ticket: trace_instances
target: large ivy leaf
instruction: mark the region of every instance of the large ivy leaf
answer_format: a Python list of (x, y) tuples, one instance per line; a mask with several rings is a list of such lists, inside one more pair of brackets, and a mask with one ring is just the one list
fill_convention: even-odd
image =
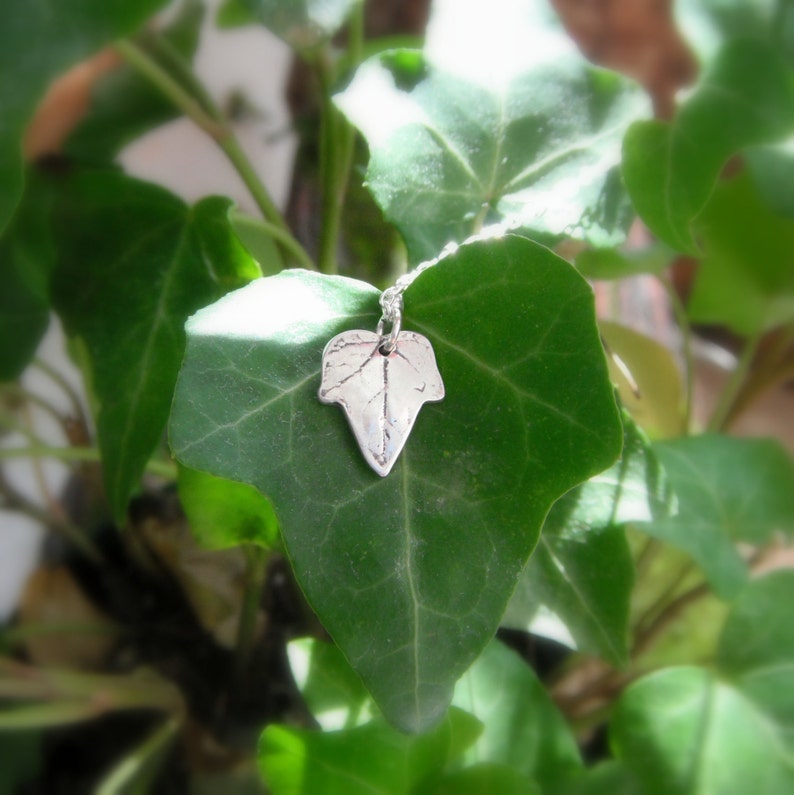
[(783, 59), (763, 42), (748, 40), (727, 44), (705, 71), (695, 91), (680, 108), (673, 122), (647, 121), (634, 123), (626, 135), (623, 148), (623, 172), (627, 187), (638, 213), (654, 233), (677, 250), (694, 254), (700, 253), (691, 228), (692, 222), (705, 207), (721, 169), (731, 155), (747, 147), (782, 140), (794, 127), (794, 90)]
[(484, 730), (463, 758), (470, 764), (482, 762), (501, 763), (509, 766), (541, 785), (544, 792), (564, 792), (564, 782), (583, 766), (576, 742), (565, 721), (532, 670), (516, 653), (494, 640), (457, 684), (453, 703), (477, 717), (483, 724)]
[(622, 525), (628, 522), (647, 521), (674, 512), (675, 502), (665, 475), (645, 437), (628, 417), (624, 415), (624, 447), (621, 459), (609, 469), (566, 494), (553, 506), (545, 523), (539, 544), (526, 567), (502, 620), (502, 625), (543, 633), (534, 623), (534, 614), (539, 604), (543, 604), (564, 623), (579, 649), (599, 655), (617, 665), (626, 663), (630, 595), (634, 579), (633, 561)]
[(749, 792), (786, 793), (794, 789), (794, 762), (770, 718), (742, 693), (707, 671), (692, 667), (666, 669), (644, 678), (630, 687), (617, 703), (611, 724), (611, 741), (617, 756), (635, 775), (646, 795), (681, 793), (688, 795), (744, 795)]
[(114, 173), (79, 174), (64, 184), (55, 222), (58, 260), (53, 280), (53, 300), (70, 336), (81, 338), (89, 351), (93, 386), (99, 403), (97, 426), (108, 498), (116, 519), (124, 518), (128, 499), (163, 433), (185, 342), (183, 323), (190, 313), (259, 274), (258, 268), (231, 231), (227, 217), (229, 201), (211, 197), (191, 207), (161, 188)]
[(679, 511), (676, 516), (647, 523), (642, 527), (646, 532), (690, 554), (702, 569), (717, 594), (726, 600), (735, 596), (746, 580), (748, 568), (734, 547), (738, 541), (763, 545), (775, 531), (794, 531), (794, 466), (787, 452), (776, 441), (740, 439), (717, 435), (704, 435), (657, 443), (654, 448), (666, 471), (679, 501)]
[(166, 0), (141, 0), (131, 3), (126, 0), (7, 0), (3, 6), (0, 30), (0, 231), (5, 228), (23, 191), (23, 166), (21, 140), (24, 129), (50, 82), (69, 66), (90, 55), (102, 46), (134, 30)]
[(506, 765), (491, 763), (482, 763), (448, 774), (424, 788), (417, 789), (415, 795), (483, 795), (487, 794), (500, 795), (541, 795), (541, 790), (535, 783), (525, 777), (517, 770)]
[(446, 388), (445, 401), (423, 407), (406, 448), (388, 478), (377, 477), (362, 458), (341, 410), (318, 401), (321, 353), (328, 340), (345, 329), (376, 327), (379, 292), (363, 283), (293, 270), (252, 284), (194, 316), (188, 325), (188, 350), (175, 397), (170, 430), (173, 450), (186, 465), (257, 486), (272, 500), (298, 581), (329, 632), (364, 680), (387, 718), (404, 729), (420, 730), (439, 720), (451, 698), (454, 682), (480, 653), (495, 629), (551, 503), (569, 488), (612, 463), (620, 448), (621, 430), (594, 322), (592, 291), (571, 267), (548, 250), (513, 235), (500, 241), (470, 243), (423, 272), (407, 291), (404, 327), (422, 333), (431, 341)]
[(731, 678), (739, 688), (761, 708), (774, 718), (789, 748), (794, 750), (794, 691), (791, 684), (794, 679), (794, 623), (791, 619), (791, 606), (794, 601), (794, 570), (784, 569), (767, 575), (750, 583), (742, 592), (734, 604), (723, 629), (718, 648), (717, 659), (720, 670)]
[(440, 773), (451, 759), (460, 754), (476, 737), (480, 729), (478, 720), (453, 707), (438, 727), (425, 735), (409, 736), (399, 732), (381, 720), (343, 731), (329, 732), (295, 729), (273, 724), (266, 728), (260, 739), (258, 754), (262, 775), (273, 795), (313, 795), (317, 793), (343, 793), (350, 795), (408, 795), (426, 778)]
[(435, 5), (425, 53), (400, 49), (374, 57), (361, 65), (349, 87), (335, 98), (341, 108), (366, 137), (371, 151), (366, 183), (388, 219), (400, 229), (413, 260), (432, 259), (450, 241), (460, 242), (485, 225), (497, 223), (529, 229), (536, 235), (572, 235), (605, 246), (620, 240), (630, 216), (619, 179), (620, 141), (629, 123), (646, 114), (646, 101), (639, 89), (618, 75), (593, 67), (580, 55), (570, 40), (548, 23), (537, 4), (500, 0), (487, 5), (440, 2)]
[(705, 255), (699, 267), (687, 308), (690, 317), (696, 322), (724, 324), (740, 335), (753, 335), (794, 320), (794, 220), (774, 214), (758, 194), (752, 181), (746, 173), (720, 184), (697, 222), (697, 226)]
[(45, 180), (29, 179), (23, 200), (17, 208), (12, 221), (0, 241), (0, 338), (6, 341), (0, 348), (0, 381), (11, 380), (18, 377), (30, 361), (48, 325), (50, 312), (49, 277), (55, 256), (49, 225), (49, 215), (52, 198)]
[[(180, 115), (180, 111), (146, 78), (126, 63), (102, 76), (93, 87), (89, 111), (68, 137), (63, 148), (65, 153), (85, 163), (103, 164), (111, 161), (124, 146), (147, 131)], [(178, 16), (155, 39), (145, 35), (138, 37), (139, 46), (179, 82), (180, 76), (173, 68), (171, 48), (186, 60), (190, 61), (198, 45), (204, 10), (201, 0), (183, 0)]]
[(226, 0), (219, 11), (218, 22), (222, 27), (232, 27), (258, 21), (298, 51), (310, 51), (331, 37), (343, 24), (356, 2), (363, 0)]

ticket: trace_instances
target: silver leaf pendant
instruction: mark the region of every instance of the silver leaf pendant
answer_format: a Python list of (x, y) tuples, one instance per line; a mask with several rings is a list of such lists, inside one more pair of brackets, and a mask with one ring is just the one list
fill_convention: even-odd
[(318, 398), (325, 403), (337, 403), (342, 406), (365, 460), (381, 477), (388, 475), (405, 444), (421, 407), (425, 402), (437, 402), (444, 398), (444, 387), (431, 344), (425, 336), (409, 331), (400, 331), (384, 346), (384, 336), (365, 330), (351, 330), (335, 336), (325, 347), (322, 359), (322, 380)]

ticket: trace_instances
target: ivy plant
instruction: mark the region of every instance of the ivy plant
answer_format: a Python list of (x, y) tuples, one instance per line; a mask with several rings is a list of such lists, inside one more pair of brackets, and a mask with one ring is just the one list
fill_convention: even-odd
[[(786, 2), (682, 0), (675, 6), (679, 31), (700, 61), (700, 74), (669, 119), (654, 119), (646, 91), (631, 77), (587, 61), (546, 0), (433, 1), (426, 30), (412, 40), (371, 38), (365, 1), (228, 0), (213, 11), (219, 29), (262, 25), (288, 45), (317, 102), (320, 123), (302, 131), (314, 153), (320, 217), (307, 238), (273, 201), (236, 137), (233, 123), (191, 69), (206, 8), (185, 0), (162, 22), (161, 2), (11, 0), (0, 28), (0, 391), (1, 461), (57, 459), (71, 467), (87, 506), (48, 494), (44, 509), (0, 472), (2, 507), (31, 515), (64, 540), (53, 548), (89, 619), (30, 620), (29, 589), (17, 616), (0, 629), (0, 730), (15, 733), (0, 767), (0, 787), (48, 780), (48, 750), (64, 732), (85, 733), (100, 714), (127, 729), (74, 792), (167, 792), (179, 776), (181, 791), (301, 793), (698, 793), (790, 792), (794, 786), (792, 636), (786, 606), (794, 596), (794, 574), (778, 567), (794, 529), (794, 463), (779, 440), (734, 436), (735, 423), (767, 389), (790, 380), (794, 303), (794, 183), (779, 176), (794, 171), (794, 13)], [(404, 450), (384, 478), (367, 466), (342, 411), (319, 400), (325, 345), (341, 332), (381, 330), (395, 321), (380, 300), (399, 277), (403, 329), (428, 339), (444, 384), (444, 399), (423, 405)], [(212, 139), (248, 188), (258, 214), (244, 214), (220, 194), (191, 203), (120, 168), (118, 157), (127, 142), (183, 114)], [(49, 82), (104, 47), (120, 64), (95, 82), (89, 107), (53, 157), (26, 163), (21, 142)], [(657, 286), (678, 332), (674, 346), (597, 313), (594, 289), (614, 291), (637, 277)], [(695, 339), (716, 327), (736, 355), (712, 408), (700, 412)], [(36, 637), (67, 635), (76, 630), (111, 636), (94, 669), (81, 656), (49, 657)], [(54, 314), (83, 381), (79, 393), (36, 351)], [(71, 402), (67, 412), (29, 379), (36, 369)], [(63, 428), (64, 444), (53, 446), (41, 437), (45, 415)], [(677, 287), (684, 256), (694, 276), (686, 292)], [(378, 220), (361, 241), (355, 212)], [(380, 251), (379, 266), (356, 259), (361, 251)], [(391, 357), (385, 335), (371, 355)]]

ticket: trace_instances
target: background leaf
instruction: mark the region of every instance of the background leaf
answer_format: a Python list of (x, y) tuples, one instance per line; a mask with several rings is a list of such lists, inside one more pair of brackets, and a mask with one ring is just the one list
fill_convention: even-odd
[(183, 323), (190, 313), (258, 274), (258, 268), (228, 227), (228, 200), (210, 197), (191, 208), (167, 191), (116, 173), (77, 174), (62, 185), (56, 221), (58, 261), (53, 280), (53, 300), (70, 336), (81, 338), (89, 350), (93, 389), (99, 402), (97, 426), (108, 498), (116, 520), (124, 519), (127, 502), (163, 432), (184, 347)]
[(292, 270), (255, 283), (197, 314), (188, 325), (189, 345), (172, 412), (171, 437), (174, 452), (187, 465), (258, 486), (273, 502), (297, 579), (323, 623), (368, 686), (385, 716), (401, 728), (417, 731), (434, 723), (445, 711), (455, 683), (492, 636), (551, 502), (572, 486), (610, 464), (620, 449), (621, 430), (594, 323), (592, 291), (573, 269), (546, 249), (517, 236), (502, 241), (472, 243), (423, 272), (407, 290), (404, 326), (430, 338), (446, 388), (445, 401), (424, 406), (406, 448), (388, 478), (379, 478), (365, 464), (339, 407), (322, 405), (317, 397), (322, 347), (338, 332), (356, 327), (374, 329), (378, 316), (378, 291), (360, 282)]
[(727, 600), (735, 596), (746, 580), (747, 568), (735, 548), (736, 541), (758, 544), (766, 543), (776, 530), (791, 533), (794, 528), (794, 466), (787, 452), (776, 441), (740, 439), (717, 435), (704, 435), (655, 443), (654, 449), (665, 469), (679, 501), (679, 511), (676, 516), (651, 522), (643, 526), (644, 531), (689, 553), (702, 569), (717, 595)]
[(447, 775), (426, 789), (419, 788), (416, 795), (468, 795), (540, 795), (541, 791), (535, 783), (529, 780), (515, 769), (508, 766), (484, 762)]
[(139, 0), (133, 3), (123, 0), (10, 0), (4, 4), (0, 29), (0, 232), (5, 227), (19, 201), (23, 188), (23, 162), (21, 141), (25, 127), (51, 81), (68, 67), (93, 53), (104, 45), (135, 30), (155, 11), (164, 4), (164, 0)]
[[(565, 234), (605, 245), (619, 241), (630, 218), (618, 172), (620, 141), (628, 124), (646, 114), (646, 100), (638, 88), (624, 78), (588, 64), (568, 39), (552, 29), (531, 3), (519, 7), (512, 0), (499, 0), (486, 8), (476, 4), (438, 4), (429, 30), (425, 57), (417, 51), (394, 50), (365, 61), (346, 90), (335, 101), (366, 137), (371, 152), (366, 183), (388, 219), (400, 229), (413, 261), (433, 258), (451, 241), (461, 242), (484, 226), (498, 223), (530, 230), (533, 237)], [(456, 50), (483, 67), (479, 76), (440, 44), (454, 39)], [(468, 49), (465, 28), (477, 26), (476, 49)]]
[(774, 572), (751, 582), (736, 600), (725, 624), (718, 647), (717, 660), (720, 669), (750, 698), (774, 719), (789, 750), (794, 749), (794, 691), (791, 685), (794, 672), (794, 624), (791, 620), (790, 609), (794, 599), (794, 571), (788, 569)]
[(647, 795), (669, 795), (669, 793), (743, 795), (748, 792), (787, 793), (794, 785), (794, 765), (775, 728), (766, 715), (734, 688), (720, 681), (708, 671), (692, 667), (666, 669), (646, 677), (629, 687), (617, 704), (611, 723), (610, 734), (615, 754), (635, 775)]
[(646, 273), (659, 274), (670, 266), (674, 253), (666, 245), (656, 242), (642, 248), (622, 250), (589, 248), (579, 253), (574, 260), (577, 268), (587, 279), (604, 280), (620, 279)]
[(690, 318), (696, 322), (724, 325), (740, 335), (750, 336), (794, 320), (794, 220), (782, 217), (772, 212), (758, 194), (748, 174), (744, 173), (720, 184), (696, 224), (705, 254), (699, 266), (687, 307)]
[(480, 727), (476, 719), (453, 707), (436, 729), (424, 735), (410, 736), (401, 733), (381, 721), (375, 721), (346, 731), (328, 732), (294, 729), (276, 725), (269, 726), (261, 736), (258, 754), (262, 775), (273, 795), (312, 795), (323, 792), (369, 795), (408, 795), (419, 782), (433, 774), (439, 774), (449, 759), (462, 752), (476, 737)]
[(177, 479), (180, 501), (190, 524), (191, 531), (200, 545), (208, 549), (223, 549), (244, 544), (254, 544), (270, 551), (279, 546), (279, 526), (272, 506), (262, 494), (250, 485), (221, 478), (180, 465)]
[(747, 147), (781, 140), (794, 129), (794, 88), (782, 58), (764, 43), (749, 40), (730, 43), (723, 48), (705, 71), (694, 92), (679, 109), (673, 122), (645, 121), (634, 124), (627, 132), (623, 147), (623, 175), (636, 210), (653, 232), (666, 243), (681, 252), (698, 254), (698, 247), (690, 225), (707, 203), (721, 169), (730, 156)]
[(562, 792), (564, 781), (583, 766), (576, 741), (562, 716), (528, 664), (513, 651), (497, 641), (493, 641), (457, 684), (453, 704), (476, 716), (485, 725), (482, 733), (464, 756), (465, 763), (500, 763), (510, 767), (527, 778), (534, 780), (547, 792)]
[(631, 554), (622, 525), (628, 522), (644, 521), (673, 513), (675, 502), (665, 475), (646, 438), (624, 413), (624, 445), (622, 458), (609, 469), (569, 492), (554, 504), (544, 525), (540, 541), (523, 573), (502, 620), (502, 625), (545, 634), (534, 622), (534, 611), (542, 603), (567, 627), (577, 649), (601, 656), (618, 666), (626, 663), (630, 595), (634, 580), (634, 568)]
[[(98, 79), (92, 89), (91, 103), (88, 112), (65, 141), (63, 149), (65, 154), (87, 164), (104, 164), (113, 160), (125, 145), (149, 130), (178, 117), (180, 113), (164, 95), (136, 70), (124, 63)], [(171, 50), (190, 63), (197, 48), (204, 9), (200, 0), (182, 0), (178, 16), (155, 37), (145, 33), (138, 37), (137, 43), (145, 53), (179, 81), (179, 75), (174, 71)]]

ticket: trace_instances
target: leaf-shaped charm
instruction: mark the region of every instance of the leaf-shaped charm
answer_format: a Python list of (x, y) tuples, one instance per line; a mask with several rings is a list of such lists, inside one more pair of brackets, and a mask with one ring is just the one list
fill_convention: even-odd
[(403, 448), (423, 403), (443, 400), (444, 388), (431, 344), (425, 336), (409, 331), (401, 331), (391, 352), (383, 352), (381, 335), (365, 330), (353, 330), (336, 335), (326, 346), (322, 360), (322, 381), (318, 396), (323, 403), (338, 403), (343, 408), (365, 460), (381, 476), (387, 476)]

